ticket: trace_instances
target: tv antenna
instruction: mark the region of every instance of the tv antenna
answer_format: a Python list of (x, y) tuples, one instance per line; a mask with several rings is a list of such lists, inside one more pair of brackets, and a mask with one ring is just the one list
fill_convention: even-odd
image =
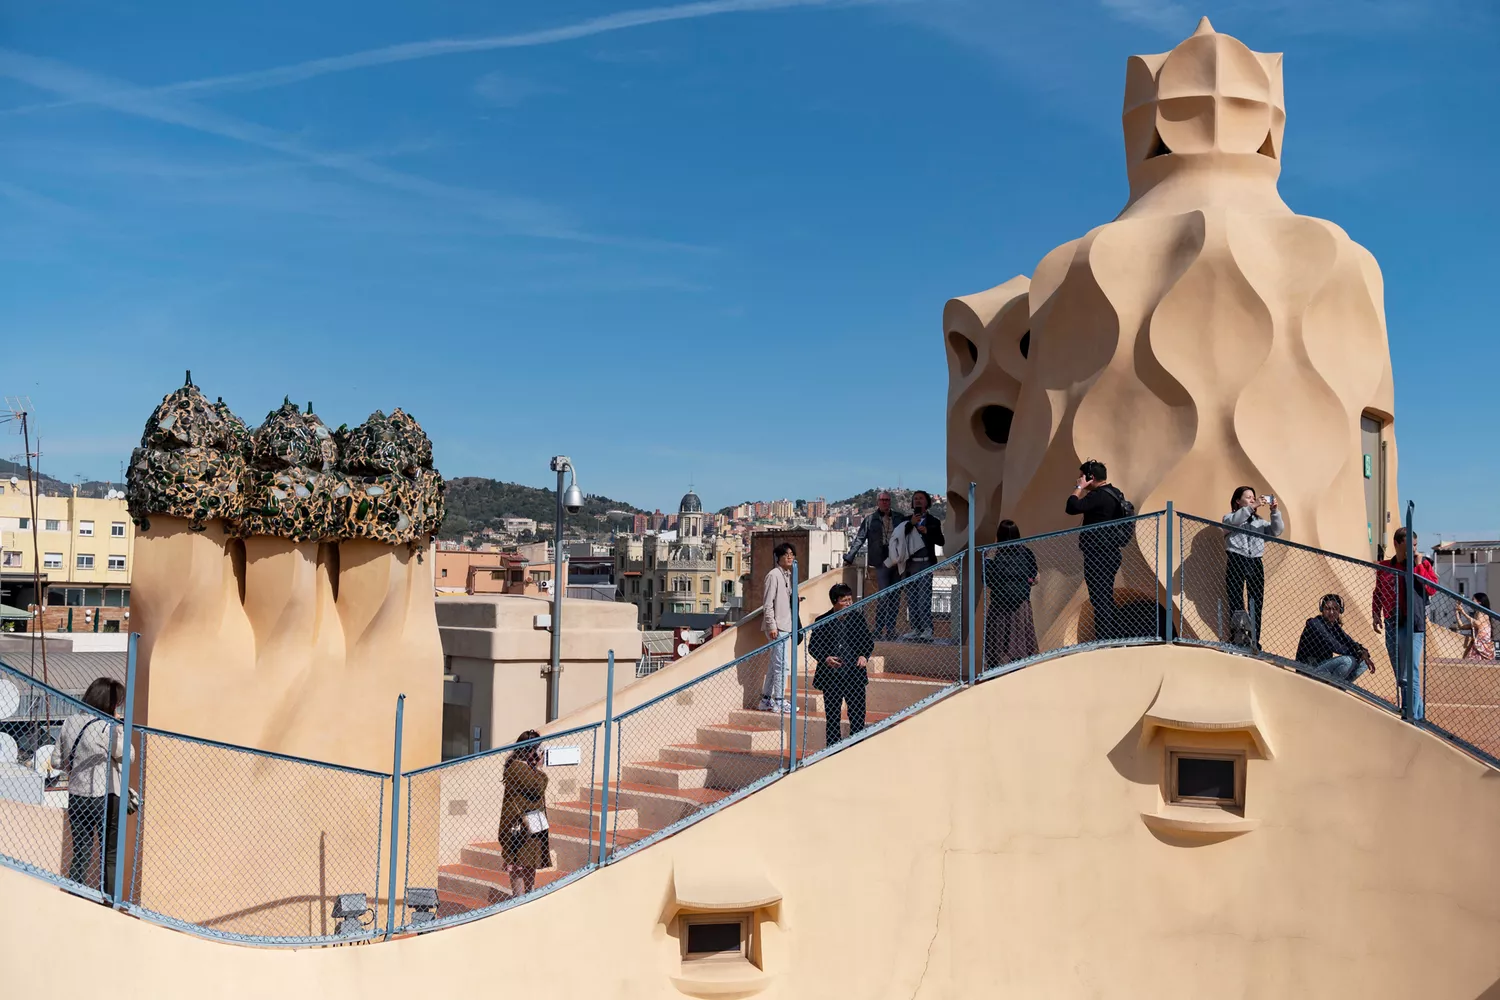
[[(21, 435), (23, 442), (20, 464), (24, 465), (29, 497), (29, 523), (32, 536), (33, 592), (34, 607), (33, 618), (27, 621), (33, 641), (31, 649), (31, 676), (35, 678), (37, 650), (40, 646), (41, 677), (44, 688), (49, 682), (45, 635), (45, 595), (41, 580), (41, 549), (38, 537), (38, 504), (40, 441), (34, 453), (31, 444), (32, 403), (29, 396), (6, 396), (0, 411), (0, 424), (16, 423), (15, 432)], [(42, 720), (35, 717), (36, 701), (32, 700), (32, 722), (39, 725), (38, 737), (50, 722), (50, 696), (43, 699)], [(38, 461), (38, 470), (33, 474), (33, 460)]]

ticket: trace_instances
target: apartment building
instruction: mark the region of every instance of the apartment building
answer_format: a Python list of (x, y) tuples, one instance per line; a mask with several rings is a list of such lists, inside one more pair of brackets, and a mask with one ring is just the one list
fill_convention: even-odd
[[(75, 488), (64, 495), (40, 493), (33, 498), (30, 484), (17, 476), (0, 482), (0, 603), (22, 609), (43, 607), (45, 627), (49, 630), (121, 631), (128, 614), (135, 531), (122, 491), (102, 498), (79, 497)], [(36, 589), (39, 569), (41, 592)]]

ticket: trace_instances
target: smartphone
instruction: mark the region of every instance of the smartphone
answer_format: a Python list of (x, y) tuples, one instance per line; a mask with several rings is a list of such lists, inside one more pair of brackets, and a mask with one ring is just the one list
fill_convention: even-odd
[(1260, 498), (1261, 503), (1269, 505), (1271, 503), (1276, 499), (1273, 495), (1261, 495)]

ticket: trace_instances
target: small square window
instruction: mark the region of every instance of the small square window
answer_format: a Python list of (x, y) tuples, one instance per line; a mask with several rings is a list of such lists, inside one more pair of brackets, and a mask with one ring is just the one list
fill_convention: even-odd
[(78, 532), (79, 536), (89, 537), (94, 535), (94, 521), (80, 521)]
[(682, 917), (682, 944), (684, 960), (697, 960), (737, 956), (744, 958), (749, 958), (750, 921), (748, 914), (687, 914)]
[(108, 558), (108, 570), (113, 571), (124, 571), (126, 568), (126, 556), (122, 555), (110, 555)]
[(1238, 808), (1243, 808), (1245, 780), (1245, 753), (1217, 752), (1183, 749), (1175, 749), (1168, 752), (1168, 774), (1169, 802), (1178, 804)]
[(63, 564), (63, 553), (49, 552), (44, 554), (43, 568), (48, 569), (61, 569)]
[(30, 530), (30, 519), (26, 517), (20, 517), (18, 520), (18, 526), (19, 530)]
[(11, 550), (0, 553), (0, 565), (9, 568), (18, 568), (22, 566), (22, 553), (19, 551)]
[(79, 570), (93, 570), (95, 558), (93, 554), (78, 554), (76, 558), (76, 568)]
[(123, 522), (113, 522), (111, 525), (111, 537), (122, 538), (126, 536), (126, 524)]
[(44, 531), (56, 532), (62, 530), (60, 520), (54, 519), (46, 519), (44, 522)]

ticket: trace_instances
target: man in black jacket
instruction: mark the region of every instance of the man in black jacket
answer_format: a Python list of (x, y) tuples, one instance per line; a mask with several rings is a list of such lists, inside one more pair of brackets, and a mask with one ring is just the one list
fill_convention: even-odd
[[(1123, 558), (1118, 533), (1112, 528), (1098, 528), (1080, 533), (1079, 544), (1083, 557), (1085, 579), (1093, 612), (1095, 641), (1107, 640), (1115, 634), (1118, 614), (1114, 596), (1115, 580)], [(1107, 469), (1103, 463), (1090, 459), (1082, 464), (1076, 489), (1067, 500), (1065, 509), (1068, 515), (1082, 515), (1084, 528), (1122, 518), (1125, 514), (1122, 494), (1107, 481)]]
[(1368, 650), (1348, 635), (1341, 625), (1343, 602), (1339, 594), (1327, 594), (1320, 600), (1320, 615), (1306, 621), (1297, 650), (1297, 660), (1318, 672), (1345, 683), (1351, 683), (1368, 669), (1373, 671), (1374, 665)]
[(864, 728), (868, 657), (873, 654), (874, 640), (867, 625), (864, 611), (838, 614), (853, 605), (852, 589), (844, 584), (835, 584), (829, 591), (832, 609), (819, 617), (811, 628), (808, 643), (808, 655), (817, 662), (812, 684), (822, 692), (826, 719), (826, 745), (833, 746), (842, 738), (841, 717), (843, 707), (847, 702), (851, 736)]
[[(868, 545), (867, 565), (876, 567), (878, 589), (883, 591), (897, 583), (900, 575), (896, 567), (885, 565), (890, 551), (890, 539), (897, 528), (908, 520), (908, 515), (893, 510), (890, 493), (882, 490), (877, 496), (877, 510), (864, 519), (851, 547), (844, 558), (846, 565), (852, 564), (861, 547)], [(877, 602), (876, 635), (881, 640), (896, 639), (900, 594), (895, 592), (881, 595)]]

